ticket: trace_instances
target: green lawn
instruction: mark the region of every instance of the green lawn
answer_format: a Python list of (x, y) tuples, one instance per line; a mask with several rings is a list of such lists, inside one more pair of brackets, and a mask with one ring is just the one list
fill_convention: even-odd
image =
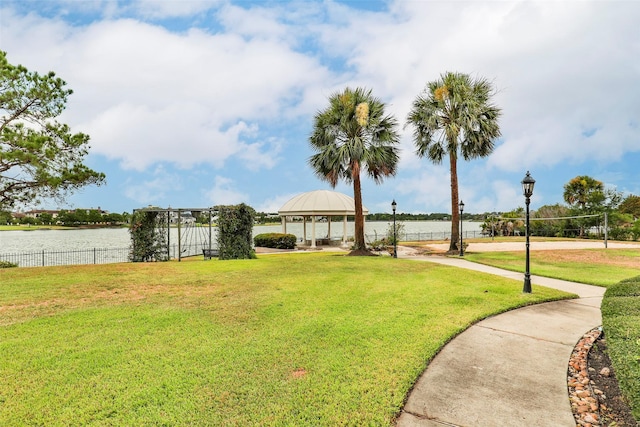
[(129, 227), (126, 225), (119, 225), (113, 226), (103, 225), (93, 226), (95, 225), (74, 226), (52, 225), (0, 225), (0, 231), (23, 231), (46, 230), (71, 230), (83, 228), (120, 228)]
[[(530, 251), (530, 274), (601, 286), (610, 286), (624, 279), (638, 275), (640, 271), (640, 249), (606, 249), (560, 250), (546, 251)], [(524, 272), (525, 266), (525, 251), (516, 252), (500, 252), (466, 253), (465, 258), (472, 261), (513, 271)]]
[(42, 225), (0, 225), (0, 231), (28, 231), (32, 230), (51, 229), (64, 229), (68, 227), (66, 227), (51, 225), (44, 226)]
[[(640, 249), (590, 249), (586, 250), (537, 251), (531, 253), (531, 273), (540, 275), (608, 287), (601, 308), (608, 351), (621, 389), (631, 406), (634, 416), (640, 421), (640, 275)], [(467, 253), (466, 258), (470, 260), (516, 271), (524, 271), (524, 252), (496, 252), (494, 253)]]
[(451, 338), (477, 320), (514, 307), (568, 296), (560, 292), (536, 287), (531, 295), (522, 294), (520, 282), (460, 269), (386, 257), (350, 257), (329, 254), (270, 255), (247, 261), (210, 261), (0, 269), (0, 425), (389, 425), (402, 406), (404, 398), (430, 359)]

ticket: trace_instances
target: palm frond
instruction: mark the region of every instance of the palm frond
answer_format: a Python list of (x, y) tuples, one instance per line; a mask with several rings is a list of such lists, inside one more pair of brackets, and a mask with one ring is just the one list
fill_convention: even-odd
[[(393, 116), (385, 115), (383, 102), (373, 96), (370, 89), (360, 88), (347, 88), (342, 92), (333, 93), (329, 99), (329, 106), (315, 115), (313, 131), (309, 139), (310, 146), (315, 153), (308, 161), (318, 177), (327, 181), (342, 179), (350, 183), (353, 179), (353, 170), (351, 166), (355, 160), (377, 182), (381, 182), (382, 177), (392, 175), (389, 171), (395, 171), (399, 157), (395, 146), (399, 144), (399, 135), (397, 131), (398, 122)], [(392, 154), (380, 159), (392, 163), (381, 165), (379, 160), (369, 160), (379, 158), (378, 148), (384, 148)], [(368, 114), (366, 118), (362, 117), (364, 113)], [(328, 157), (333, 158), (329, 162)], [(332, 172), (328, 173), (329, 168)]]
[(469, 75), (458, 73), (444, 73), (437, 81), (428, 82), (426, 90), (416, 98), (407, 118), (407, 125), (413, 126), (413, 135), (417, 156), (426, 157), (434, 163), (440, 163), (445, 153), (452, 155), (460, 153), (465, 160), (488, 156), (493, 151), (496, 139), (501, 136), (498, 121), (501, 110), (489, 102), (494, 91), (490, 82), (485, 79), (472, 79)]

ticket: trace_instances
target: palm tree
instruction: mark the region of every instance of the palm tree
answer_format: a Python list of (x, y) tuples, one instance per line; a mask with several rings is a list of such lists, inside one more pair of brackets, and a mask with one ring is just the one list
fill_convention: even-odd
[(353, 89), (347, 88), (341, 93), (335, 93), (329, 97), (329, 106), (315, 115), (313, 132), (309, 139), (312, 150), (316, 153), (309, 158), (309, 163), (318, 177), (328, 182), (334, 189), (340, 179), (353, 184), (355, 207), (355, 236), (354, 253), (366, 249), (364, 237), (364, 220), (362, 208), (361, 181), (360, 175), (362, 170), (378, 184), (386, 177), (395, 175), (399, 158), (398, 151), (399, 135), (397, 131), (397, 121), (392, 115), (385, 115), (384, 110), (385, 105), (371, 94), (371, 90), (360, 88)]
[(448, 72), (442, 75), (439, 80), (429, 82), (426, 89), (414, 101), (407, 120), (407, 125), (411, 124), (414, 128), (413, 136), (419, 157), (426, 157), (435, 164), (440, 164), (446, 155), (449, 155), (452, 219), (450, 252), (459, 251), (457, 240), (454, 236), (459, 236), (459, 229), (457, 159), (460, 154), (465, 161), (488, 156), (494, 150), (494, 142), (500, 135), (498, 120), (501, 110), (491, 103), (490, 99), (494, 92), (491, 83), (484, 79), (474, 79), (465, 74)]
[(564, 185), (563, 197), (566, 202), (573, 207), (577, 207), (580, 211), (584, 212), (588, 205), (594, 201), (600, 201), (599, 199), (604, 197), (604, 183), (586, 175), (584, 176), (577, 176)]
[[(577, 176), (564, 185), (563, 199), (574, 209), (574, 212), (581, 215), (595, 213), (596, 207), (604, 202), (606, 198), (605, 189), (603, 183), (589, 176)], [(579, 237), (584, 237), (585, 224), (590, 224), (582, 218), (579, 222), (580, 226), (579, 233)]]

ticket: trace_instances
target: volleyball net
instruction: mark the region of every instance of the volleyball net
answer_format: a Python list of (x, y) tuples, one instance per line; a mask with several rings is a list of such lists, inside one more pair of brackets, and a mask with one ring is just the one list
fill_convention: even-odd
[[(607, 230), (607, 213), (600, 214), (580, 215), (567, 216), (545, 217), (530, 216), (529, 232), (531, 236), (550, 237), (573, 237), (606, 238)], [(490, 236), (512, 236), (525, 235), (526, 217), (515, 217), (493, 216), (486, 219), (482, 227), (484, 233)]]

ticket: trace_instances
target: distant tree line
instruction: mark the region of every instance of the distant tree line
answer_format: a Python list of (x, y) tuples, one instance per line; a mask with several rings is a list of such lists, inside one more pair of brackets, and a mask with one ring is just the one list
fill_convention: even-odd
[[(625, 197), (622, 193), (610, 188), (606, 188), (602, 182), (589, 176), (577, 176), (564, 185), (563, 198), (566, 204), (543, 205), (531, 212), (530, 220), (531, 235), (549, 237), (603, 238), (605, 230), (605, 212), (607, 216), (607, 226), (608, 238), (616, 240), (640, 240), (640, 196), (631, 194)], [(519, 207), (511, 211), (487, 213), (481, 226), (484, 234), (498, 236), (525, 235), (524, 208)]]
[[(448, 213), (415, 213), (417, 214), (409, 213), (396, 213), (396, 221), (451, 221), (452, 214)], [(393, 221), (393, 213), (374, 213), (366, 216), (367, 221)], [(462, 219), (466, 221), (484, 221), (485, 217), (485, 214), (481, 214), (463, 213)]]
[(0, 211), (0, 224), (39, 225), (52, 225), (73, 226), (92, 225), (113, 226), (126, 224), (129, 222), (130, 214), (126, 212), (121, 214), (117, 213), (104, 213), (100, 210), (94, 209), (89, 210), (83, 209), (75, 210), (60, 210), (56, 216), (48, 212), (40, 213), (38, 217), (26, 216), (20, 217), (16, 217), (11, 212), (5, 211)]
[[(447, 213), (396, 213), (396, 221), (451, 221), (451, 214)], [(279, 223), (282, 219), (276, 214), (256, 212), (255, 224)], [(373, 213), (365, 216), (366, 221), (393, 221), (393, 213)], [(484, 221), (487, 214), (481, 214), (463, 213), (463, 220), (468, 221)], [(331, 216), (331, 222), (340, 222), (344, 220), (344, 216)], [(354, 222), (354, 216), (347, 216), (347, 221)], [(202, 223), (206, 223), (206, 219), (202, 219)], [(301, 216), (299, 221), (302, 221)]]

